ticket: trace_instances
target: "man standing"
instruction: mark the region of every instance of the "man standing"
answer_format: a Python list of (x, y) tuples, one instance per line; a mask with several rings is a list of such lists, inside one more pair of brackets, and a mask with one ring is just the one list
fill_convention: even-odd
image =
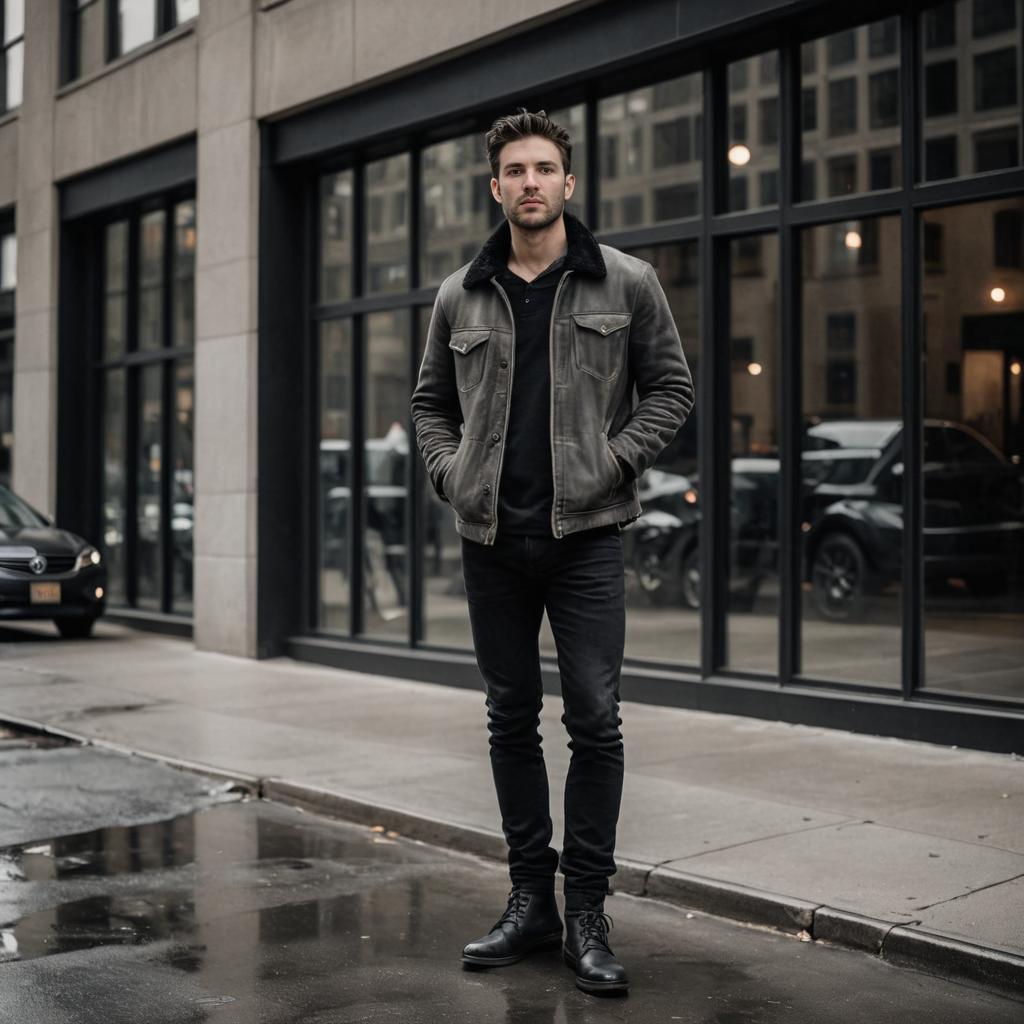
[[(491, 763), (506, 842), (512, 887), (506, 910), (488, 934), (464, 947), (464, 964), (501, 967), (562, 943), (562, 925), (553, 891), (556, 868), (564, 875), (566, 931), (563, 953), (584, 992), (622, 992), (629, 986), (625, 971), (609, 948), (604, 903), (612, 873), (623, 776), (619, 683), (625, 635), (625, 589), (620, 530), (642, 512), (635, 478), (651, 465), (683, 424), (694, 402), (692, 381), (666, 298), (650, 264), (602, 244), (564, 208), (574, 189), (569, 134), (545, 115), (521, 111), (496, 121), (486, 136), (492, 193), (506, 217), (475, 258), (441, 283), (411, 408), (418, 446), (434, 489), (455, 511), (475, 653), (485, 683)], [(552, 847), (548, 781), (538, 729), (542, 695), (538, 633), (545, 608), (555, 641), (571, 758), (565, 786), (565, 829), (561, 858)]]

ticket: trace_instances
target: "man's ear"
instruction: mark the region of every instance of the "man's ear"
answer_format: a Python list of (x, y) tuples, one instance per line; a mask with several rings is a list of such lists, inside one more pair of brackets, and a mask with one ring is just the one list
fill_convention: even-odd
[(492, 196), (499, 204), (501, 201), (501, 195), (499, 182), (496, 178), (492, 177), (490, 181), (490, 185)]
[(568, 201), (571, 197), (574, 190), (576, 180), (574, 175), (570, 173), (566, 176), (564, 198)]

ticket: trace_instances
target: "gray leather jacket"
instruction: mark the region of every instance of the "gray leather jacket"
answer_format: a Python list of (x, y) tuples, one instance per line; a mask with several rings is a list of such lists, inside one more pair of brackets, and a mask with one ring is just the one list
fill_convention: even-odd
[[(581, 222), (566, 212), (567, 253), (554, 301), (550, 331), (550, 431), (553, 470), (552, 535), (556, 537), (615, 522), (621, 529), (642, 513), (636, 480), (653, 462), (685, 421), (695, 401), (692, 380), (666, 297), (650, 264), (597, 242)], [(418, 380), (410, 402), (417, 443), (435, 492), (455, 509), (457, 533), (478, 543), (493, 544), (498, 533), (498, 494), (515, 367), (514, 319), (508, 297), (494, 277), (507, 265), (511, 230), (506, 220), (491, 237), (474, 260), (446, 278), (436, 298)], [(629, 481), (616, 457), (634, 470)]]

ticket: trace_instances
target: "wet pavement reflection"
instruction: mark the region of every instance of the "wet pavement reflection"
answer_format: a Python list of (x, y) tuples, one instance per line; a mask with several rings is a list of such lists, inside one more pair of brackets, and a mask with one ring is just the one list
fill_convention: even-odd
[(458, 959), (463, 943), (485, 932), (505, 907), (506, 877), (501, 867), (371, 829), (332, 822), (266, 802), (251, 800), (215, 806), (157, 823), (105, 829), (0, 849), (0, 1017), (21, 1024), (238, 1022), (246, 1024), (340, 1024), (369, 1021), (571, 1023), (597, 1021), (704, 1021), (726, 1024), (821, 1018), (854, 1022), (890, 1020), (995, 1024), (1020, 1020), (1022, 1004), (887, 965), (869, 956), (721, 921), (621, 895), (610, 898), (613, 946), (631, 971), (633, 989), (628, 999), (602, 1000), (580, 993), (556, 951), (495, 971), (464, 971)]

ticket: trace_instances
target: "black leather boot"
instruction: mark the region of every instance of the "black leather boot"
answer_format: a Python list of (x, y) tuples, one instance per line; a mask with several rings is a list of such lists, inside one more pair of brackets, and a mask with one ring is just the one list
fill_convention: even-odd
[(528, 892), (514, 886), (509, 894), (508, 907), (486, 936), (469, 943), (464, 949), (462, 959), (464, 964), (476, 967), (494, 967), (512, 964), (537, 951), (558, 948), (562, 940), (562, 925), (553, 891), (549, 893)]
[(625, 969), (616, 959), (608, 944), (607, 933), (612, 919), (597, 909), (566, 913), (566, 935), (563, 953), (566, 963), (575, 969), (577, 987), (586, 992), (596, 994), (626, 992), (629, 984)]

